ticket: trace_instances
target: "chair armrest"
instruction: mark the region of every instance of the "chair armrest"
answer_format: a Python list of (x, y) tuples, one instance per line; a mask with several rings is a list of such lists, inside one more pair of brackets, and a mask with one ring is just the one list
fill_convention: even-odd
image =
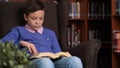
[(80, 57), (83, 63), (84, 68), (96, 68), (97, 66), (96, 67), (97, 63), (97, 58), (98, 52), (101, 46), (101, 42), (97, 39), (95, 39), (87, 42), (83, 42), (79, 45), (75, 47), (70, 49), (69, 51), (71, 54), (72, 55)]

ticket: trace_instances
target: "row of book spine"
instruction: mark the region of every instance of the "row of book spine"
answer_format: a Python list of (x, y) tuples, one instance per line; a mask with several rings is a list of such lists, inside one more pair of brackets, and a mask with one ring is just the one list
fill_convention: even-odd
[[(107, 17), (110, 17), (111, 13), (111, 9), (109, 8), (110, 6), (110, 4), (107, 4), (103, 2), (97, 3), (99, 2), (89, 2), (88, 5), (88, 18), (103, 18), (103, 19)], [(76, 2), (69, 2), (69, 18), (80, 18), (80, 17), (82, 13), (79, 11), (81, 11), (81, 7), (85, 7), (80, 5), (82, 4), (78, 1)], [(120, 2), (120, 1), (119, 0), (119, 2)]]
[[(79, 25), (75, 23), (71, 23), (73, 24), (69, 24), (67, 30), (67, 37), (68, 35), (67, 40), (68, 48), (71, 47), (75, 47), (79, 45), (81, 40), (81, 32), (80, 28), (76, 27)], [(97, 39), (102, 40), (102, 36), (101, 31), (93, 29), (90, 29), (88, 32), (88, 40), (90, 40)]]
[(88, 18), (102, 18), (103, 19), (107, 17), (110, 17), (111, 13), (111, 9), (109, 7), (110, 5), (103, 2), (98, 2), (100, 3), (96, 2), (89, 2), (88, 5)]
[[(68, 49), (70, 47), (74, 47), (79, 45), (80, 44), (80, 40), (81, 36), (80, 38), (81, 33), (79, 28), (75, 27), (78, 25), (74, 24), (70, 24), (67, 29), (67, 32), (68, 36), (67, 34), (68, 38), (67, 36), (68, 40), (67, 38), (68, 42), (67, 40), (68, 45)], [(88, 40), (98, 39), (101, 40), (101, 32), (98, 30), (89, 30), (88, 33)]]
[[(54, 3), (58, 4), (57, 0), (47, 0), (48, 3)], [(0, 0), (0, 2), (9, 2), (9, 0)], [(44, 1), (43, 0), (43, 2), (44, 2)], [(45, 2), (46, 2), (46, 1), (45, 0)]]
[(88, 35), (88, 40), (98, 39), (101, 40), (101, 32), (98, 30), (89, 30)]
[(72, 18), (80, 18), (80, 2), (78, 1), (76, 2), (69, 2), (69, 17)]
[(0, 2), (9, 2), (9, 0), (0, 0)]
[(74, 47), (79, 45), (80, 43), (80, 29), (77, 29), (76, 24), (73, 24), (69, 25), (67, 30), (68, 34), (67, 32), (68, 36), (67, 34), (68, 38), (68, 49), (70, 47)]
[(120, 15), (120, 0), (116, 0), (116, 11), (117, 15)]

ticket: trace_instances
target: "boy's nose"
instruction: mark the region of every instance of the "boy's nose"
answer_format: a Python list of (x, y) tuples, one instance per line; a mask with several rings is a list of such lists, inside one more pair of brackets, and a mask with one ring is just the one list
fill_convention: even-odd
[(35, 24), (37, 24), (41, 21), (38, 20), (36, 20)]

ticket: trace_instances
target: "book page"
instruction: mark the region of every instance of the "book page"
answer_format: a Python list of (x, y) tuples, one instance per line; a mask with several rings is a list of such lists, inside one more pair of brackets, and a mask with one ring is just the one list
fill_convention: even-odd
[(64, 52), (54, 53), (56, 54), (49, 52), (44, 52), (42, 53), (37, 54), (39, 55), (34, 55), (30, 57), (30, 59), (35, 58), (36, 58), (49, 57), (49, 58), (54, 59), (61, 57), (70, 57), (71, 56), (69, 52)]
[(48, 57), (54, 59), (58, 57), (59, 56), (57, 56), (52, 53), (48, 52), (45, 52), (41, 53), (37, 54), (39, 55), (34, 55), (29, 58), (37, 58)]
[(72, 55), (68, 52), (60, 52), (55, 54), (58, 55), (60, 57), (70, 57)]

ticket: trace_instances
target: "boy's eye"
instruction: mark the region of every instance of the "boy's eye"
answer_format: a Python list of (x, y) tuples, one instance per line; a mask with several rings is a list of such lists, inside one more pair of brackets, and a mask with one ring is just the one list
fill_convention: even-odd
[(31, 17), (32, 20), (36, 20), (38, 18), (34, 17)]
[(38, 18), (41, 20), (44, 20), (44, 18), (42, 17)]
[[(32, 20), (36, 20), (38, 18), (36, 17), (31, 17)], [(44, 18), (43, 17), (39, 17), (39, 20), (44, 20)]]

